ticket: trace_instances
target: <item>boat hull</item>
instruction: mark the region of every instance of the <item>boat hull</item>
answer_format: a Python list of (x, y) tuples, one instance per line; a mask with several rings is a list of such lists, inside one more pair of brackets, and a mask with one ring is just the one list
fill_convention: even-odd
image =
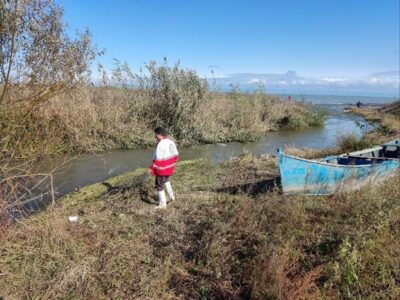
[(282, 189), (284, 194), (312, 194), (316, 195), (333, 194), (340, 191), (355, 190), (367, 185), (380, 181), (399, 172), (400, 168), (400, 160), (388, 160), (377, 163), (373, 162), (369, 164), (355, 165), (344, 165), (328, 163), (321, 161), (309, 160), (283, 154), (280, 150), (278, 153), (278, 163), (280, 168)]

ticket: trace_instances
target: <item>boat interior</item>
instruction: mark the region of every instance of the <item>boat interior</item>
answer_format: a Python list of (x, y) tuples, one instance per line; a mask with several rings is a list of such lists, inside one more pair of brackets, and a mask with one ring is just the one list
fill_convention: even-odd
[(397, 140), (384, 144), (381, 146), (365, 150), (349, 153), (334, 157), (328, 157), (324, 159), (325, 162), (330, 163), (342, 165), (361, 165), (378, 164), (390, 160), (400, 160), (400, 140)]

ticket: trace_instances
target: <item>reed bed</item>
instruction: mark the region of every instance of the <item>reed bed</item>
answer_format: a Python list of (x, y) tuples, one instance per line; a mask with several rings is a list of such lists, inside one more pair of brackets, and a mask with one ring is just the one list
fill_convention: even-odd
[(324, 113), (315, 110), (311, 105), (303, 102), (283, 101), (276, 97), (267, 95), (263, 89), (253, 93), (245, 93), (235, 90), (225, 93), (211, 91), (207, 82), (191, 70), (181, 68), (178, 63), (171, 67), (166, 63), (159, 65), (152, 63), (146, 64), (146, 73), (133, 74), (127, 66), (118, 65), (110, 75), (103, 74), (103, 81), (97, 86), (82, 85), (56, 96), (29, 113), (11, 101), (4, 107), (0, 116), (1, 131), (3, 137), (0, 142), (3, 155), (16, 158), (41, 157), (69, 152), (71, 153), (98, 152), (115, 149), (128, 149), (151, 146), (154, 142), (152, 131), (156, 126), (163, 126), (180, 145), (226, 142), (248, 142), (256, 140), (265, 133), (272, 130), (294, 130), (311, 126), (322, 126), (324, 121)]

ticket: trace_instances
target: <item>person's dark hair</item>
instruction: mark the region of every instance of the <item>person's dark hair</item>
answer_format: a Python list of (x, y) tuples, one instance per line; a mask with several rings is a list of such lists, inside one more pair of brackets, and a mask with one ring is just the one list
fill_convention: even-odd
[(161, 135), (163, 136), (167, 136), (167, 134), (166, 130), (161, 127), (158, 127), (154, 129), (155, 134)]

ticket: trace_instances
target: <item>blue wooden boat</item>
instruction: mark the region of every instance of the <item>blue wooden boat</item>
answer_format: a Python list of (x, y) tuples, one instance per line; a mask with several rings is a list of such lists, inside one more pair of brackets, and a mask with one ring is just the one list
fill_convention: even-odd
[(363, 186), (375, 183), (395, 174), (400, 171), (400, 140), (396, 140), (376, 147), (355, 152), (322, 158), (323, 159), (311, 160), (297, 157), (284, 154), (279, 148), (277, 157), (280, 170), (283, 193), (288, 194), (306, 194), (321, 195), (332, 194), (341, 191), (346, 191), (358, 189)]

